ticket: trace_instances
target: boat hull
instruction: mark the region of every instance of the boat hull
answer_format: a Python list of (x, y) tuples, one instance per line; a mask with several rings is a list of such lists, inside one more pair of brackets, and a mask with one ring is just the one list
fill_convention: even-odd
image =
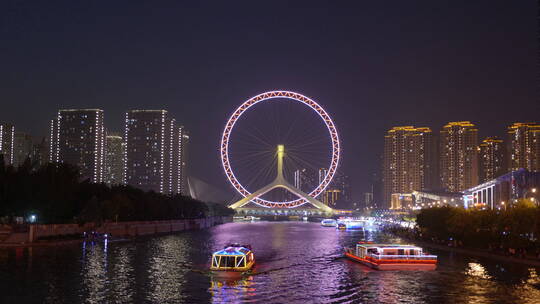
[(223, 272), (244, 272), (249, 270), (254, 266), (255, 262), (254, 260), (246, 265), (246, 267), (210, 267), (211, 272), (212, 271)]
[(374, 269), (379, 270), (421, 270), (419, 271), (428, 270), (436, 270), (436, 263), (432, 262), (424, 261), (420, 261), (394, 262), (382, 262), (378, 263), (370, 261), (366, 259), (361, 258), (349, 252), (345, 252), (345, 256), (353, 261), (358, 262)]

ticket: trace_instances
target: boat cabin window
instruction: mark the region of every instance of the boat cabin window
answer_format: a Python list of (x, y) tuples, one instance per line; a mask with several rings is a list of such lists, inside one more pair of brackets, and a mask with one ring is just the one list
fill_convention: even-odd
[(368, 254), (376, 254), (377, 256), (378, 252), (376, 248), (369, 248), (367, 251)]
[(387, 249), (383, 249), (383, 255), (395, 255), (400, 254), (399, 251), (403, 249), (387, 248)]
[(236, 257), (234, 256), (221, 256), (220, 263), (219, 267), (235, 267), (235, 261)]

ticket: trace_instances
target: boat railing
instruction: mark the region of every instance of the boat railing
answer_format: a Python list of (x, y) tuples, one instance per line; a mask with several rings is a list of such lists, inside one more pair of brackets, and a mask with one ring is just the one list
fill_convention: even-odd
[(367, 254), (367, 256), (373, 258), (371, 259), (380, 260), (437, 260), (437, 256), (433, 255), (385, 255), (371, 254)]

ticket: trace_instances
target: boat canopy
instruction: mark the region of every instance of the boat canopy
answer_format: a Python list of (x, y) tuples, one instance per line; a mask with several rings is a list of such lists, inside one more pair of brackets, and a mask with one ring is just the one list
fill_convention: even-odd
[(212, 259), (212, 263), (211, 268), (215, 270), (245, 270), (252, 265), (254, 261), (254, 257), (252, 252), (249, 248), (241, 246), (229, 246), (214, 253)]

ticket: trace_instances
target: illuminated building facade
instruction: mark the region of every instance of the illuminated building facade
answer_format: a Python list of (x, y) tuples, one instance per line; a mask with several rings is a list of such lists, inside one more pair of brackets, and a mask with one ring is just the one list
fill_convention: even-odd
[(153, 191), (165, 194), (188, 194), (186, 173), (187, 167), (187, 147), (189, 140), (189, 136), (183, 127), (177, 125), (175, 119), (171, 118), (169, 113), (164, 110), (131, 110), (126, 113), (126, 124), (124, 137), (125, 153), (124, 160), (125, 164), (124, 169), (125, 183), (146, 191)]
[(20, 166), (28, 159), (33, 159), (33, 144), (32, 137), (25, 133), (21, 133), (17, 132), (15, 133), (14, 142), (13, 165), (16, 167)]
[[(333, 208), (349, 208), (351, 198), (350, 197), (350, 188), (349, 177), (339, 170), (338, 170), (335, 175), (332, 181), (328, 186), (325, 191), (320, 194), (319, 198), (322, 203)], [(328, 169), (324, 168), (320, 168), (318, 174), (319, 184), (323, 180), (328, 172)], [(338, 206), (339, 203), (342, 206)]]
[(318, 181), (320, 180), (313, 171), (315, 171), (304, 168), (300, 169), (298, 169), (294, 171), (294, 181), (293, 185), (297, 188), (307, 193), (308, 193), (314, 190), (314, 188), (318, 185)]
[(124, 180), (124, 142), (122, 137), (118, 135), (106, 135), (105, 156), (105, 183), (108, 185), (118, 185), (123, 184)]
[(70, 164), (78, 168), (82, 179), (88, 179), (95, 183), (100, 183), (104, 182), (104, 165), (105, 143), (104, 112), (100, 109), (64, 109), (58, 111), (57, 118), (51, 121), (50, 136), (50, 161), (60, 163)]
[(410, 193), (416, 190), (421, 190), (436, 187), (437, 181), (436, 142), (433, 134), (430, 128), (425, 127), (403, 126), (391, 128), (385, 137), (384, 147), (383, 168), (383, 199), (384, 207), (391, 207), (392, 195), (396, 194), (400, 195)]
[(475, 125), (468, 121), (462, 121), (460, 122), (451, 122), (444, 126), (440, 133), (440, 171), (441, 185), (444, 190), (451, 192), (458, 192), (478, 184), (478, 130)]
[(14, 147), (15, 129), (13, 125), (5, 124), (0, 124), (0, 154), (3, 155), (4, 163), (8, 165), (12, 165), (14, 161)]
[(189, 169), (188, 165), (189, 163), (189, 145), (190, 137), (189, 133), (183, 126), (179, 126), (175, 131), (177, 137), (177, 141), (175, 143), (176, 158), (175, 162), (177, 166), (174, 171), (177, 177), (176, 186), (176, 193), (179, 193), (183, 195), (189, 195), (188, 173)]
[(518, 202), (518, 199), (523, 198), (530, 199), (534, 193), (530, 190), (540, 188), (540, 172), (532, 172), (520, 167), (520, 169), (504, 174), (493, 179), (472, 187), (463, 191), (464, 208), (494, 209), (505, 209)]
[(489, 137), (484, 139), (479, 146), (480, 177), (480, 182), (485, 182), (503, 174), (506, 172), (506, 167), (504, 163), (505, 158), (505, 148), (502, 140), (496, 137)]
[(373, 205), (374, 201), (374, 197), (373, 192), (365, 192), (364, 195), (364, 208), (371, 208)]
[(515, 123), (508, 128), (508, 159), (508, 167), (509, 171), (514, 171), (523, 168), (532, 172), (540, 172), (540, 124), (536, 123)]

